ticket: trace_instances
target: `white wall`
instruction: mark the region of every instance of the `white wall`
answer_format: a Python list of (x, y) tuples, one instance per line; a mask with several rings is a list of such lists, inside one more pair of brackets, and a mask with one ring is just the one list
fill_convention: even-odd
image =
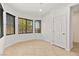
[(52, 43), (53, 39), (53, 15), (52, 15), (49, 13), (50, 14), (46, 14), (46, 15), (42, 17), (42, 32), (44, 39)]

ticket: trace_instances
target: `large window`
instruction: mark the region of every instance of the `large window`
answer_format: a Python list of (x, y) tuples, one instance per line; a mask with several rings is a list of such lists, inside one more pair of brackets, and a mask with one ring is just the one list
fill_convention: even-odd
[(26, 33), (27, 23), (26, 19), (22, 18), (19, 18), (18, 26), (19, 30), (18, 28), (19, 34)]
[(35, 33), (41, 33), (41, 20), (35, 20)]
[(19, 18), (18, 24), (18, 28), (19, 34), (28, 33), (32, 33), (33, 31), (33, 22), (34, 21), (23, 18)]
[(0, 5), (0, 39), (3, 35), (3, 10), (1, 4)]
[(18, 32), (19, 34), (28, 33), (32, 33), (33, 31), (33, 22), (34, 21), (23, 18), (19, 18), (18, 25)]
[(8, 13), (6, 13), (6, 35), (10, 35), (15, 34), (15, 16), (12, 15)]
[(33, 31), (33, 21), (31, 20), (27, 20), (27, 33), (32, 33)]

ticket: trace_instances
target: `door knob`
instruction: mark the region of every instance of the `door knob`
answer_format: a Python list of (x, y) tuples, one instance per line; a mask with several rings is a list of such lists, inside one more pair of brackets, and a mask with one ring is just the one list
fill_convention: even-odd
[(65, 33), (61, 33), (64, 35), (65, 35)]

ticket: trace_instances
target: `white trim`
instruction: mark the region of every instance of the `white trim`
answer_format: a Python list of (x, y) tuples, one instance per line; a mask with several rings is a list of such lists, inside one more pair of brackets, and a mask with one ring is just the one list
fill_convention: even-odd
[(67, 45), (66, 43), (67, 47), (66, 45), (66, 50), (71, 50), (73, 48), (73, 44), (72, 40), (73, 40), (71, 37), (71, 7), (75, 6), (76, 5), (78, 4), (71, 4), (73, 5), (69, 5), (68, 8), (68, 13), (67, 17), (68, 15), (67, 19), (68, 17), (67, 22)]
[(18, 18), (19, 17), (15, 16), (15, 35), (18, 34)]
[(4, 10), (3, 15), (3, 30), (4, 32), (3, 33), (5, 38), (6, 34), (6, 12)]

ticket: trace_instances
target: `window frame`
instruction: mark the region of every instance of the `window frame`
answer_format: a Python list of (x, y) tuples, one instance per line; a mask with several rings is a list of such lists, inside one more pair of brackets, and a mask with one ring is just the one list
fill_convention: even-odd
[(14, 35), (15, 33), (15, 16), (7, 12), (6, 13), (6, 31), (7, 31), (7, 15), (9, 15), (13, 17), (14, 18), (13, 23), (13, 29), (14, 29), (13, 33), (7, 34), (7, 32), (6, 33), (6, 35)]

